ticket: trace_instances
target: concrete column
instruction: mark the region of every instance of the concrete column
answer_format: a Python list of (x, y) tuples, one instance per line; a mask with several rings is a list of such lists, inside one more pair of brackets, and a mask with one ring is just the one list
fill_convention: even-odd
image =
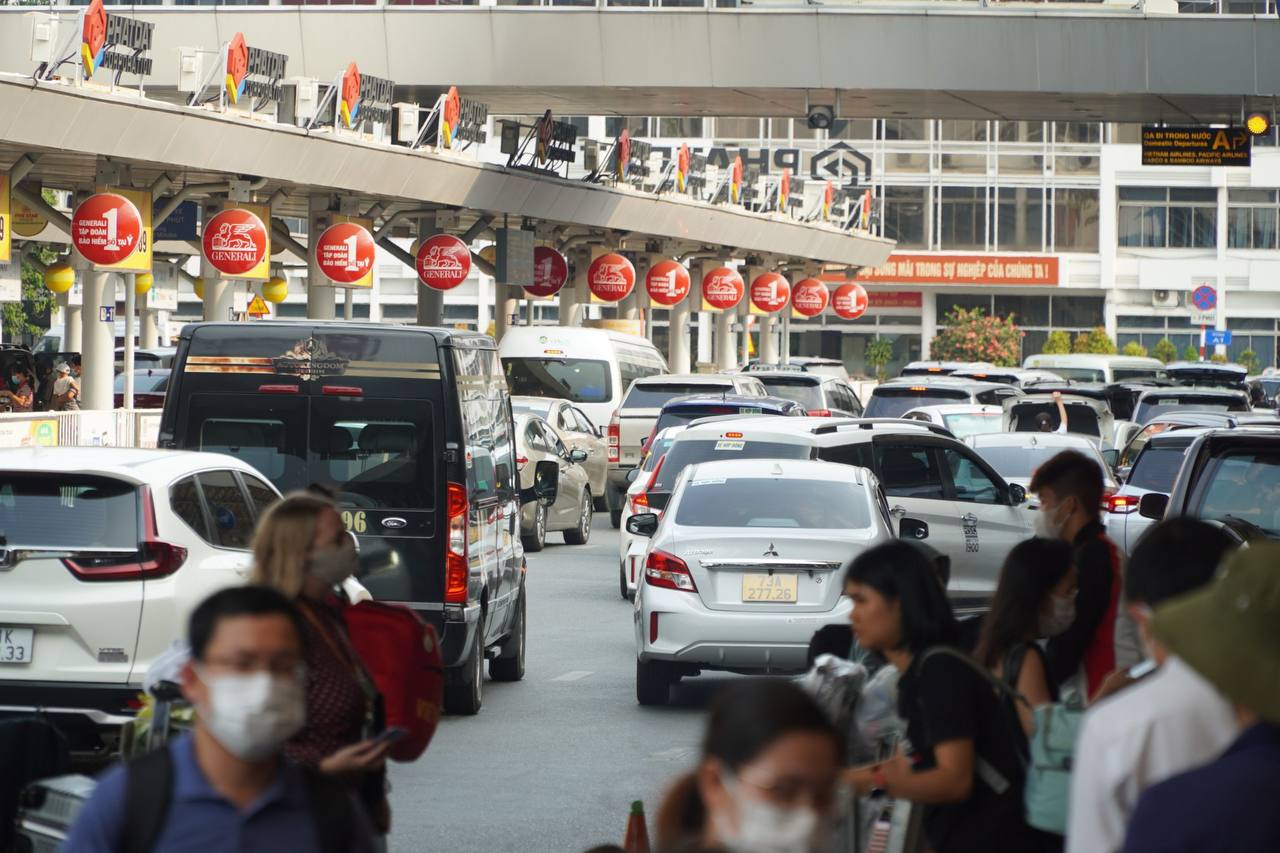
[(126, 274), (121, 276), (125, 290), (125, 318), (123, 367), (124, 381), (123, 407), (130, 410), (133, 406), (134, 392), (135, 341), (136, 323), (135, 315), (137, 298), (136, 293), (136, 274)]
[[(477, 271), (477, 330), (483, 334), (487, 329), (491, 320), (493, 297), (490, 293), (490, 284), (491, 278)], [(492, 287), (496, 287), (496, 280)]]
[(714, 314), (715, 340), (715, 362), (719, 369), (724, 370), (732, 369), (735, 365), (737, 360), (737, 335), (731, 330), (736, 316), (736, 309), (724, 311)]
[(759, 350), (759, 358), (762, 363), (769, 364), (778, 364), (780, 359), (778, 341), (777, 315), (769, 314), (760, 317)]
[(651, 266), (647, 255), (642, 255), (637, 260), (635, 264), (636, 283), (631, 293), (618, 303), (618, 319), (636, 321), (640, 320), (641, 293), (645, 293), (645, 279)]
[[(69, 293), (60, 296), (64, 321), (64, 339), (62, 343), (62, 350), (69, 352), (82, 352), (82, 330), (83, 326), (82, 313), (82, 306), (69, 304)], [(84, 272), (77, 270), (77, 276), (83, 287)]]
[[(565, 259), (572, 265), (571, 275), (558, 295), (559, 326), (571, 326), (577, 309), (577, 282), (581, 276), (585, 282), (584, 253), (580, 252)], [(589, 256), (586, 256), (586, 262), (589, 263)]]
[[(1225, 184), (1225, 169), (1219, 168), (1214, 170), (1218, 175), (1216, 238), (1216, 279), (1217, 300), (1215, 330), (1227, 330), (1227, 293), (1225, 272), (1226, 266), (1226, 251), (1228, 236), (1228, 221), (1227, 188)], [(1224, 345), (1215, 345), (1214, 355), (1226, 356), (1229, 348)]]
[[(444, 325), (444, 292), (429, 288), (415, 277), (417, 300), (416, 323), (421, 326), (439, 327)], [(418, 221), (418, 240), (423, 241), (440, 232), (435, 225), (434, 215), (430, 215)], [(477, 331), (484, 333), (486, 327), (480, 327)]]
[[(329, 225), (328, 199), (321, 197), (312, 197), (308, 228), (307, 319), (334, 319), (336, 315), (336, 291), (320, 268), (315, 256), (314, 245), (320, 234)], [(208, 284), (206, 280), (206, 306), (208, 303)]]
[(788, 364), (790, 360), (790, 351), (791, 345), (790, 334), (791, 308), (788, 306), (782, 310), (781, 328), (780, 335), (780, 361), (784, 364)]
[[(218, 271), (201, 255), (200, 274), (204, 282), (203, 317), (204, 321), (226, 321), (231, 319), (235, 284), (220, 277)], [(219, 201), (209, 200), (203, 206), (203, 221), (207, 222), (223, 208)]]
[(157, 310), (149, 308), (149, 292), (138, 296), (138, 310), (140, 318), (140, 347), (149, 348), (159, 346), (159, 332), (157, 318)]
[(671, 308), (668, 315), (669, 326), (668, 337), (668, 366), (671, 373), (691, 373), (690, 354), (690, 324), (693, 300), (697, 298), (695, 292), (691, 294)]
[(713, 262), (699, 260), (692, 263), (690, 268), (691, 280), (691, 294), (689, 298), (696, 313), (696, 362), (702, 364), (712, 363), (714, 357), (712, 338), (713, 317), (710, 312), (702, 311), (701, 286), (702, 278), (712, 267)]
[(512, 323), (512, 319), (518, 309), (518, 300), (513, 294), (517, 289), (509, 286), (497, 284), (495, 279), (493, 304), (494, 312), (495, 340), (500, 341)]
[[(744, 280), (744, 295), (739, 305), (738, 316), (743, 329), (742, 334), (739, 364), (745, 365), (750, 360), (751, 323), (752, 319), (750, 296), (750, 287), (752, 282), (766, 270), (762, 267), (756, 266), (742, 267), (739, 271)], [(756, 325), (759, 331), (760, 345), (757, 354), (763, 350), (763, 330), (761, 325)]]
[(925, 291), (922, 295), (921, 330), (922, 334), (921, 345), (921, 360), (928, 360), (932, 358), (931, 351), (931, 340), (937, 333), (937, 319), (935, 294)]
[(83, 373), (80, 381), (82, 394), (81, 408), (89, 410), (109, 410), (113, 408), (114, 351), (114, 322), (104, 322), (100, 319), (102, 308), (109, 306), (113, 308), (115, 303), (110, 274), (87, 269), (82, 272), (84, 305), (81, 317), (83, 326), (81, 352)]

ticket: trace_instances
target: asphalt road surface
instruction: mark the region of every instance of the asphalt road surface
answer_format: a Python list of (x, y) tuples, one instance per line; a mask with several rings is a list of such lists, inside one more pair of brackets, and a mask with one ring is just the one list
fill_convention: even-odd
[(599, 843), (622, 843), (630, 802), (644, 799), (651, 829), (661, 793), (669, 781), (693, 766), (703, 725), (703, 711), (715, 689), (736, 677), (712, 673), (683, 681), (668, 708), (641, 708), (635, 701), (632, 605), (619, 597), (617, 573), (618, 532), (609, 526), (607, 514), (596, 514), (588, 546), (565, 546), (559, 533), (549, 534), (546, 550), (528, 557), (529, 625), (526, 680), (511, 685), (485, 681), (483, 708), (476, 717), (445, 717), (428, 751), (416, 764), (391, 764), (393, 826), (389, 842), (392, 853), (433, 851), (520, 851), (524, 853), (579, 853)]

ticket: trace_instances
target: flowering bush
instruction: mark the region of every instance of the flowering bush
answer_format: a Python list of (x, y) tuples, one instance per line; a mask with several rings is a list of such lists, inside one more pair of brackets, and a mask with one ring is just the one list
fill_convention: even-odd
[(1012, 316), (1000, 318), (985, 315), (981, 308), (970, 309), (955, 308), (944, 317), (945, 328), (932, 339), (930, 347), (931, 357), (941, 360), (968, 361), (980, 361), (1002, 366), (1017, 366), (1020, 361), (1021, 339), (1024, 333), (1014, 324)]

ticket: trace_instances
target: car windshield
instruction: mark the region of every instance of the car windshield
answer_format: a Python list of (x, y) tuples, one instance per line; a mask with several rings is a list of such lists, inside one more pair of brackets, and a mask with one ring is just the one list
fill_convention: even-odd
[(7, 546), (48, 547), (84, 550), (135, 550), (138, 546), (139, 524), (136, 488), (133, 484), (107, 477), (72, 474), (33, 474), (0, 471), (0, 534), (5, 537)]
[(1199, 504), (1190, 514), (1199, 518), (1221, 520), (1239, 519), (1256, 526), (1273, 537), (1280, 534), (1280, 454), (1273, 451), (1243, 451), (1227, 454), (1206, 472), (1206, 481), (1198, 489), (1202, 495)]
[[(170, 373), (151, 373), (147, 371), (143, 371), (134, 373), (134, 393), (147, 393), (163, 391), (167, 388)], [(115, 378), (114, 389), (115, 393), (124, 393), (125, 387), (125, 374), (118, 374)]]
[[(1148, 380), (1158, 378), (1164, 378), (1168, 375), (1163, 371), (1152, 368), (1112, 368), (1113, 381), (1118, 382), (1141, 380)], [(1059, 369), (1053, 369), (1053, 372), (1060, 373)]]
[(1242, 400), (1224, 397), (1201, 395), (1161, 395), (1145, 397), (1136, 408), (1134, 419), (1138, 424), (1145, 424), (1160, 415), (1171, 413), (1249, 411), (1249, 406)]
[(880, 386), (873, 391), (864, 413), (865, 418), (899, 418), (911, 409), (925, 406), (965, 402), (971, 402), (970, 394), (962, 389), (921, 387), (891, 388)]
[(1156, 445), (1148, 444), (1136, 460), (1127, 479), (1127, 485), (1156, 492), (1167, 493), (1172, 491), (1173, 485), (1180, 470), (1189, 442), (1177, 445)]
[(1094, 382), (1101, 382), (1106, 380), (1106, 375), (1104, 370), (1096, 368), (1047, 366), (1043, 368), (1065, 379), (1077, 381)]
[(807, 410), (823, 409), (827, 407), (823, 399), (821, 385), (812, 381), (788, 377), (784, 378), (776, 377), (758, 377), (771, 395), (794, 401), (802, 405)]
[[(974, 449), (1005, 479), (1028, 479), (1040, 465), (1067, 448), (1060, 445), (1048, 445), (1032, 447), (997, 446), (979, 446)], [(1069, 448), (1079, 452), (1083, 452), (1103, 469), (1104, 479), (1108, 478), (1109, 474), (1096, 456), (1080, 447)]]
[(998, 412), (988, 413), (959, 413), (942, 415), (946, 427), (953, 435), (960, 439), (975, 435), (1002, 432), (1002, 413)]
[(703, 393), (729, 393), (733, 390), (728, 384), (721, 386), (704, 383), (676, 383), (651, 383), (637, 384), (633, 386), (622, 404), (622, 409), (659, 409), (673, 398), (687, 395)]
[(581, 403), (603, 403), (611, 400), (611, 382), (609, 364), (603, 360), (559, 358), (521, 358), (505, 357), (502, 361), (511, 395), (562, 398)]
[[(1048, 402), (1019, 403), (1012, 409), (1011, 432), (1055, 432), (1060, 424), (1060, 416), (1055, 404)], [(1095, 436), (1100, 436), (1099, 416), (1095, 410), (1085, 405), (1067, 405), (1067, 432)], [(1046, 422), (1049, 428), (1041, 428)]]
[(655, 430), (660, 431), (669, 427), (686, 425), (699, 418), (729, 415), (776, 415), (780, 413), (755, 405), (724, 403), (708, 403), (696, 405), (682, 405), (676, 408), (662, 412), (656, 424)]
[(781, 478), (744, 478), (702, 478), (691, 480), (687, 485), (674, 521), (680, 526), (812, 529), (843, 530), (865, 528), (870, 525), (870, 510), (864, 491), (853, 483)]

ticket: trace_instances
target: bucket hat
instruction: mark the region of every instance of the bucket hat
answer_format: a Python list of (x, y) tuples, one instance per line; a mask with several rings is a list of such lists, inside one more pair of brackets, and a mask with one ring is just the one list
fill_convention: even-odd
[(1152, 624), (1153, 635), (1231, 700), (1271, 722), (1280, 724), (1280, 543), (1256, 542), (1229, 555), (1211, 585), (1157, 607)]

